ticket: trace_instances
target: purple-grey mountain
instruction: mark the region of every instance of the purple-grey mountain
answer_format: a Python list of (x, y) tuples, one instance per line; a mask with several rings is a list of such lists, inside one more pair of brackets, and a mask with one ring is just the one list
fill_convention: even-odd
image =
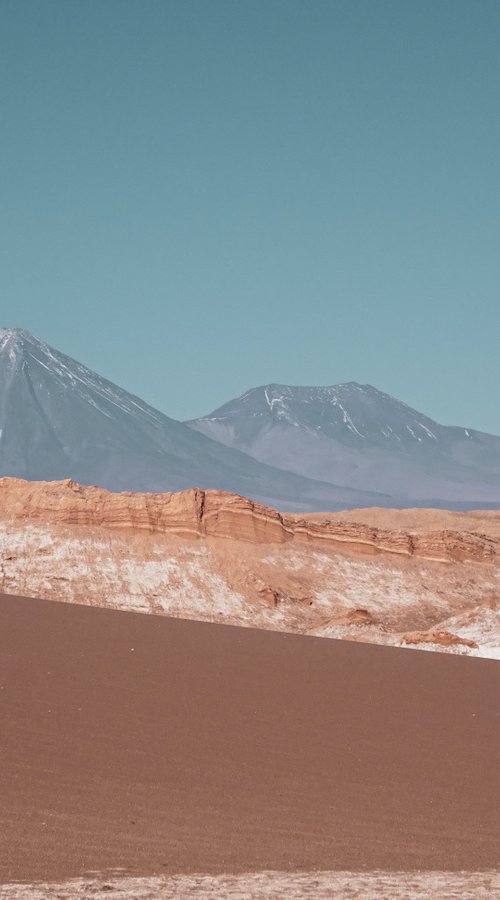
[(112, 490), (159, 491), (181, 490), (192, 487), (223, 489), (248, 496), (283, 509), (339, 509), (347, 506), (388, 505), (391, 498), (327, 484), (265, 465), (238, 450), (227, 447), (167, 416), (24, 331), (0, 329), (0, 476), (12, 476), (33, 480), (58, 480), (70, 478), (83, 484), (95, 484)]
[(238, 449), (265, 463), (318, 480), (340, 484), (362, 491), (367, 490), (390, 494), (394, 506), (444, 506), (459, 507), (500, 505), (500, 438), (468, 428), (443, 426), (401, 402), (371, 386), (351, 382), (328, 387), (296, 387), (274, 384), (256, 388), (227, 403), (207, 416), (189, 422), (190, 427), (232, 448)]

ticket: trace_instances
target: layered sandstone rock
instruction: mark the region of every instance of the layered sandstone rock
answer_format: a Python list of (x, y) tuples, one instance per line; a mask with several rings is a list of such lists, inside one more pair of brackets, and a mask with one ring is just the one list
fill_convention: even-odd
[(432, 510), (360, 510), (343, 513), (305, 516), (283, 514), (235, 494), (195, 489), (176, 494), (116, 494), (70, 482), (35, 483), (0, 478), (0, 592), (226, 623), (306, 633), (319, 636), (370, 641), (500, 656), (500, 516), (487, 513), (451, 513)]
[(500, 539), (480, 533), (449, 529), (416, 532), (374, 527), (361, 521), (347, 522), (341, 513), (324, 518), (307, 518), (284, 514), (244, 497), (221, 491), (193, 489), (178, 493), (149, 494), (145, 493), (112, 493), (96, 487), (84, 487), (70, 480), (58, 482), (28, 482), (17, 479), (3, 478), (0, 482), (0, 508), (2, 516), (25, 522), (39, 522), (61, 525), (96, 526), (190, 538), (213, 537), (258, 543), (304, 542), (324, 548), (327, 544), (342, 544), (359, 552), (383, 552), (444, 562), (456, 560), (490, 560), (497, 556), (500, 546)]

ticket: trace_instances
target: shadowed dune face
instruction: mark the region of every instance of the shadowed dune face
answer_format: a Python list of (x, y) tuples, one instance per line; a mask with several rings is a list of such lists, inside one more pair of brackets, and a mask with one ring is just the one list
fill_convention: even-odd
[(115, 494), (69, 482), (35, 483), (0, 478), (0, 590), (7, 593), (269, 629), (443, 650), (448, 652), (500, 657), (500, 512), (455, 513), (432, 510), (370, 510), (309, 516), (285, 515), (240, 496), (216, 491), (192, 490), (175, 494)]
[(2, 736), (0, 870), (2, 881), (75, 878), (86, 872), (122, 869), (128, 874), (338, 870), (471, 870), (496, 868), (499, 862), (500, 794), (500, 671), (498, 663), (199, 623), (20, 598), (0, 598)]

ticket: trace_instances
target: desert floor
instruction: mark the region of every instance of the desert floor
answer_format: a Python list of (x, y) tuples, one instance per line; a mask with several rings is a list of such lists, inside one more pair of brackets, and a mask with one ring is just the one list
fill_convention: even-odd
[[(0, 850), (0, 897), (36, 896), (34, 889), (13, 884), (45, 882), (44, 896), (52, 896), (49, 881), (60, 884), (53, 896), (74, 896), (87, 883), (87, 897), (99, 894), (109, 875), (108, 895), (146, 897), (147, 881), (136, 882), (135, 894), (119, 888), (121, 881), (144, 876), (167, 896), (172, 877), (192, 879), (188, 894), (210, 896), (209, 887), (223, 876), (234, 886), (218, 896), (259, 896), (259, 878), (299, 879), (296, 897), (308, 895), (299, 880), (318, 878), (314, 896), (332, 896), (325, 878), (375, 877), (417, 879), (442, 878), (449, 889), (450, 877), (430, 874), (452, 872), (461, 896), (486, 896), (497, 889), (500, 864), (500, 666), (498, 662), (194, 622), (16, 597), (1, 597), (0, 602), (1, 811)], [(415, 893), (391, 893), (386, 886), (377, 896), (422, 896)], [(60, 885), (68, 879), (80, 879), (67, 894)], [(204, 873), (206, 889), (196, 885), (193, 873)], [(254, 882), (253, 892), (242, 886), (241, 875)]]

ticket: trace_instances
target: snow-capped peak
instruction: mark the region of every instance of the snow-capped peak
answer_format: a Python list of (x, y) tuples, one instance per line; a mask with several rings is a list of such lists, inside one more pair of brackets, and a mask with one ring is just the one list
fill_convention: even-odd
[(0, 353), (4, 354), (6, 353), (11, 363), (15, 364), (22, 354), (25, 342), (30, 339), (34, 340), (29, 332), (19, 329), (14, 329), (0, 328)]
[(124, 391), (75, 360), (56, 350), (46, 343), (36, 338), (27, 330), (0, 328), (0, 363), (6, 365), (7, 371), (14, 372), (22, 367), (26, 374), (38, 381), (41, 370), (51, 377), (51, 388), (56, 388), (74, 392), (82, 400), (99, 411), (103, 415), (109, 418), (114, 408), (126, 413), (140, 413), (156, 423), (164, 416), (138, 399)]
[(370, 440), (395, 445), (420, 444), (430, 441), (436, 441), (438, 425), (409, 406), (368, 384), (348, 382), (325, 386), (296, 386), (277, 384), (270, 384), (248, 391), (240, 397), (226, 404), (206, 417), (206, 421), (236, 428), (242, 427), (247, 435), (249, 426), (248, 421), (253, 420), (256, 428), (268, 430), (272, 422), (314, 431), (318, 434), (333, 435), (342, 440), (342, 435), (350, 443)]

